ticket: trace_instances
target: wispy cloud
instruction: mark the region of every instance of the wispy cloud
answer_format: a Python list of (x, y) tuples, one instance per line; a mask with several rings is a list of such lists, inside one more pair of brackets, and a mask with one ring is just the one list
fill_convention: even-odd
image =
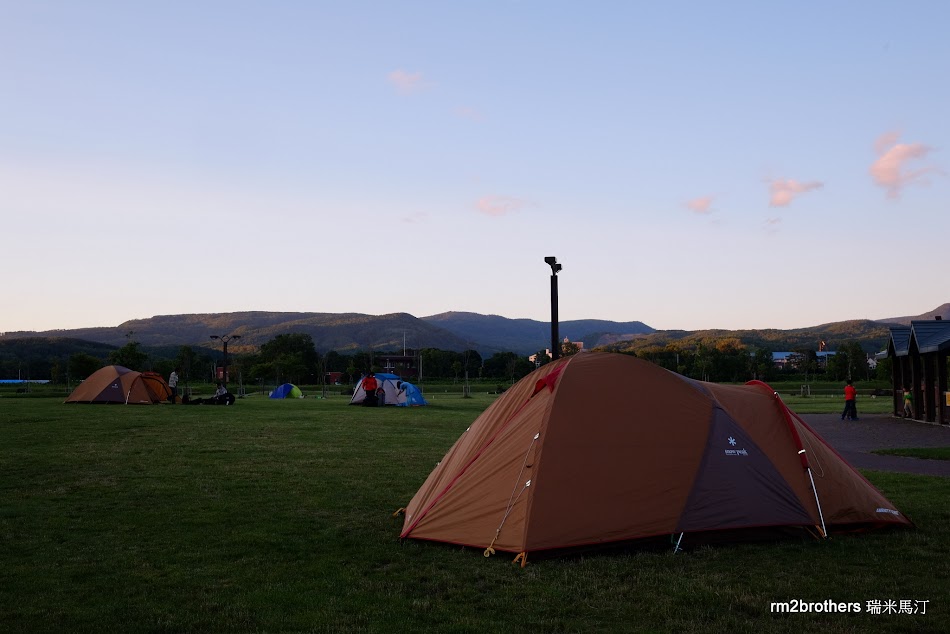
[(767, 218), (764, 224), (764, 229), (769, 233), (775, 233), (779, 232), (782, 219), (779, 217)]
[(788, 206), (794, 199), (803, 194), (823, 187), (823, 183), (818, 181), (806, 182), (801, 182), (791, 179), (774, 179), (769, 181), (770, 201), (770, 206), (775, 207), (781, 207)]
[(926, 158), (933, 149), (921, 143), (903, 144), (898, 142), (899, 134), (895, 132), (887, 132), (875, 141), (875, 151), (879, 156), (869, 169), (872, 178), (876, 184), (886, 189), (888, 198), (897, 198), (904, 187), (915, 183), (928, 184), (927, 175), (943, 173), (939, 168), (927, 165), (914, 169), (908, 168), (907, 163), (914, 160), (920, 160)]
[(420, 91), (428, 85), (421, 72), (409, 72), (402, 69), (398, 69), (389, 73), (387, 77), (388, 82), (393, 85), (398, 92), (402, 94), (409, 94)]
[(476, 207), (479, 212), (490, 216), (499, 217), (514, 213), (528, 206), (528, 202), (520, 199), (504, 196), (485, 196), (476, 201)]
[(692, 199), (686, 202), (685, 206), (692, 211), (698, 214), (709, 214), (712, 210), (712, 204), (715, 197), (711, 196), (704, 196)]

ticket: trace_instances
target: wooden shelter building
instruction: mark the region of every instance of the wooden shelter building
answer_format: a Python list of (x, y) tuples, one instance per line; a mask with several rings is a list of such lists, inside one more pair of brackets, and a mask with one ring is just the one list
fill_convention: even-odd
[(938, 316), (935, 320), (921, 321), (912, 321), (910, 326), (891, 326), (887, 357), (893, 359), (892, 372), (893, 400), (894, 415), (901, 416), (903, 411), (903, 390), (906, 386), (912, 391), (914, 418), (923, 421), (950, 424), (950, 407), (948, 403), (948, 378), (947, 361), (950, 354), (950, 321), (943, 321)]

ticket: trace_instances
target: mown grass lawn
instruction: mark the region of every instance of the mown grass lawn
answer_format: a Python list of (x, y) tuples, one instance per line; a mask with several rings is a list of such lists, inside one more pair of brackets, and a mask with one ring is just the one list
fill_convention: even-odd
[(925, 459), (940, 460), (950, 460), (950, 447), (937, 447), (929, 448), (926, 447), (922, 448), (897, 448), (873, 450), (872, 453), (884, 455), (892, 455)]
[[(837, 537), (827, 542), (789, 542), (706, 548), (686, 553), (621, 551), (532, 560), (524, 569), (512, 565), (504, 552), (486, 560), (480, 550), (398, 539), (402, 521), (391, 514), (405, 504), (461, 432), (491, 400), (486, 394), (469, 400), (435, 394), (430, 408), (351, 408), (343, 398), (276, 401), (252, 396), (232, 406), (91, 406), (62, 404), (59, 399), (0, 398), (0, 632), (205, 632), (209, 631), (444, 632), (800, 632), (946, 631), (950, 624), (950, 479), (869, 472), (867, 477), (918, 524), (918, 530)], [(770, 602), (824, 602), (859, 603), (862, 613), (771, 614)], [(867, 614), (868, 600), (911, 601), (918, 614)]]

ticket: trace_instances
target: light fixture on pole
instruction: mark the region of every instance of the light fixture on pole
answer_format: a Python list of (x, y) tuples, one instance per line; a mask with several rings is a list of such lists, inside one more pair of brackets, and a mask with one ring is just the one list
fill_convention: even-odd
[(557, 262), (555, 256), (548, 256), (543, 259), (551, 268), (551, 350), (552, 360), (556, 360), (561, 356), (558, 329), (558, 296), (557, 273), (562, 270), (562, 265)]
[(227, 351), (228, 347), (228, 342), (232, 340), (240, 339), (240, 335), (234, 334), (222, 336), (216, 335), (209, 336), (213, 340), (221, 340), (223, 345), (223, 363), (222, 378), (223, 384), (226, 388), (228, 381), (228, 355)]

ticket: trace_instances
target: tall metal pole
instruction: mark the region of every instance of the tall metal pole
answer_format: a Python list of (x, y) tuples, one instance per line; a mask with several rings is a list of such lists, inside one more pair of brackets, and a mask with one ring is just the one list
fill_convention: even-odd
[(550, 265), (552, 273), (551, 276), (551, 350), (552, 360), (558, 359), (561, 355), (558, 330), (558, 304), (557, 273), (562, 269), (562, 265), (557, 262), (555, 256), (549, 256), (544, 258), (545, 262)]
[(558, 315), (558, 279), (556, 273), (551, 273), (551, 341), (552, 359), (557, 360), (560, 356), (560, 345)]
[(234, 334), (225, 336), (213, 335), (209, 337), (214, 340), (221, 340), (223, 345), (223, 364), (222, 379), (224, 387), (227, 387), (228, 379), (228, 355), (227, 351), (228, 347), (228, 342), (233, 339), (240, 339), (240, 335)]

